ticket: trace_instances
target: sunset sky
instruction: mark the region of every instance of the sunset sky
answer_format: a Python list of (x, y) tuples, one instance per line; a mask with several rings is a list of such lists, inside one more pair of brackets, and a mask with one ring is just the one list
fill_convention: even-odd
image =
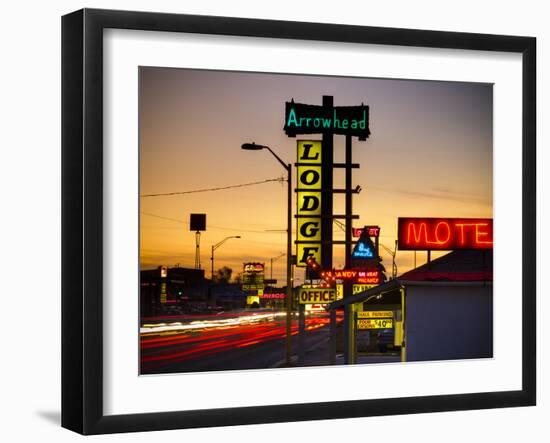
[[(354, 212), (361, 217), (353, 225), (377, 224), (381, 226), (381, 243), (393, 250), (398, 217), (492, 217), (492, 115), (493, 97), (491, 84), (303, 76), (141, 67), (140, 72), (140, 223), (141, 269), (148, 269), (161, 265), (190, 267), (194, 266), (195, 236), (189, 229), (189, 213), (207, 213), (207, 229), (201, 237), (201, 262), (210, 278), (210, 247), (228, 236), (241, 235), (242, 239), (231, 239), (215, 251), (215, 267), (229, 266), (238, 274), (246, 261), (266, 262), (269, 275), (269, 259), (286, 252), (286, 183), (274, 182), (226, 190), (171, 196), (143, 197), (148, 194), (190, 191), (256, 182), (285, 176), (284, 168), (266, 151), (243, 151), (241, 143), (252, 142), (268, 145), (287, 163), (296, 162), (296, 139), (321, 139), (321, 135), (288, 137), (283, 133), (285, 100), (320, 105), (323, 95), (333, 95), (335, 106), (369, 104), (371, 136), (364, 142), (353, 139), (353, 160), (362, 166), (353, 171), (353, 186), (360, 185), (364, 190), (353, 198)], [(413, 268), (413, 252), (397, 252), (398, 274)], [(344, 161), (344, 136), (335, 136), (335, 161)], [(285, 282), (285, 258), (274, 262), (273, 277)], [(343, 246), (334, 246), (334, 267), (343, 267)], [(334, 196), (334, 213), (344, 213), (344, 194)], [(344, 169), (334, 171), (334, 187), (344, 187)], [(381, 248), (384, 266), (391, 273), (391, 257)], [(418, 252), (417, 265), (426, 262), (426, 252)], [(343, 232), (334, 224), (335, 239), (343, 239)], [(300, 270), (296, 276), (296, 284), (303, 282)]]

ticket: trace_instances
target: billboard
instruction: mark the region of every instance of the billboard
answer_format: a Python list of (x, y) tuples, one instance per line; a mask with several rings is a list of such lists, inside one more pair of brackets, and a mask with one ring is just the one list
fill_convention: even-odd
[(253, 263), (244, 263), (243, 267), (242, 284), (242, 291), (263, 291), (264, 287), (265, 265), (264, 263), (251, 262)]

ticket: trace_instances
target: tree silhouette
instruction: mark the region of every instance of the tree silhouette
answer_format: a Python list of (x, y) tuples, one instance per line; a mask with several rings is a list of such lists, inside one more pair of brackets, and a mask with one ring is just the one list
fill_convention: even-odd
[(214, 276), (214, 281), (218, 284), (228, 284), (231, 278), (232, 273), (232, 269), (226, 266), (223, 267), (217, 270)]

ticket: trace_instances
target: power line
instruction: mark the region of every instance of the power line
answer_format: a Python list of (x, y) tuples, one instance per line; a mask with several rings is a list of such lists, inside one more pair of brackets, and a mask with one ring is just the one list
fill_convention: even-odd
[[(218, 229), (226, 231), (240, 232), (247, 233), (266, 233), (266, 230), (261, 230), (243, 229), (223, 227), (214, 225), (209, 225), (209, 228)], [(182, 220), (161, 216), (142, 211), (140, 213), (144, 215), (161, 219), (189, 226), (189, 223)]]
[(246, 183), (242, 184), (230, 185), (222, 187), (210, 188), (194, 190), (187, 191), (173, 192), (167, 193), (149, 194), (142, 195), (139, 197), (149, 197), (170, 196), (197, 193), (216, 191), (244, 187), (257, 185), (272, 182), (281, 182), (287, 181), (283, 177), (273, 179), (269, 179), (261, 181)]

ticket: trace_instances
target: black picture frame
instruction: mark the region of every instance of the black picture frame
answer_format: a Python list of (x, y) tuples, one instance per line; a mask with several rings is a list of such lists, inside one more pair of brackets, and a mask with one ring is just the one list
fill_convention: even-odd
[[(221, 17), (84, 9), (64, 16), (62, 20), (62, 426), (83, 434), (95, 434), (310, 420), (524, 406), (536, 404), (536, 96), (536, 38), (417, 30)], [(522, 171), (523, 175), (522, 240), (522, 389), (515, 391), (493, 392), (299, 404), (292, 404), (119, 415), (105, 415), (103, 411), (102, 274), (103, 246), (103, 165), (103, 31), (108, 28), (324, 41), (510, 52), (522, 54)]]

